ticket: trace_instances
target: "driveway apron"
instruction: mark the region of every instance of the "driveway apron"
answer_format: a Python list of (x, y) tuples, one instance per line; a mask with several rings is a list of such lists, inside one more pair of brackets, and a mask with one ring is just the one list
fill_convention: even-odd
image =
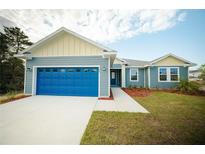
[(0, 106), (0, 144), (80, 144), (80, 141), (88, 123), (94, 107), (97, 101), (97, 97), (80, 97), (58, 96), (33, 96), (1, 105)]

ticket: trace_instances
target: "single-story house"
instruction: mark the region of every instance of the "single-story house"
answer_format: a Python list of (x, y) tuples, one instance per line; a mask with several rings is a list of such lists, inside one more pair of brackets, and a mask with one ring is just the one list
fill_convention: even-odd
[(194, 81), (198, 81), (203, 80), (198, 77), (202, 74), (201, 73), (199, 69), (195, 69), (197, 70), (189, 70), (189, 80)]
[(126, 87), (167, 88), (174, 88), (180, 79), (188, 80), (189, 67), (195, 65), (191, 62), (172, 54), (168, 54), (152, 61), (144, 61), (131, 59), (117, 58), (117, 52), (69, 30), (63, 27), (32, 45), (16, 56), (25, 59), (25, 72), (24, 93), (34, 95), (55, 95), (78, 96), (110, 97), (110, 87)]

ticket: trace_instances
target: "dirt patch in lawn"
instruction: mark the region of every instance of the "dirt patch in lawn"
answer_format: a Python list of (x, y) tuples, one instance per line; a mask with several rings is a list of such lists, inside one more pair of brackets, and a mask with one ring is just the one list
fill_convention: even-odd
[(123, 92), (124, 91), (129, 95), (133, 97), (137, 97), (135, 96), (141, 97), (145, 97), (150, 95), (151, 94), (151, 90), (147, 89), (143, 89), (139, 88), (141, 89), (137, 88), (122, 88)]

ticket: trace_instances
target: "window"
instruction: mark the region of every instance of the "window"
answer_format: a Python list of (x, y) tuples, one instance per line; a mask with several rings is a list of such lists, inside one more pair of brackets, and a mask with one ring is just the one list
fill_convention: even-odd
[(66, 69), (62, 68), (61, 67), (60, 72), (66, 72)]
[(81, 72), (81, 69), (80, 68), (76, 68), (76, 72)]
[(91, 68), (91, 72), (97, 72), (97, 69), (93, 68), (92, 70)]
[(75, 69), (69, 68), (68, 67), (67, 72), (75, 72)]
[(39, 72), (44, 72), (44, 69), (39, 69)]
[(89, 69), (85, 68), (82, 70), (85, 72), (89, 72)]
[(111, 77), (113, 79), (115, 79), (115, 72), (112, 72)]
[(138, 81), (138, 69), (130, 69), (130, 81)]
[(159, 71), (159, 77), (160, 81), (167, 81), (167, 68), (160, 68)]
[(175, 82), (179, 81), (179, 68), (177, 67), (161, 67), (160, 69), (159, 67), (158, 75), (159, 81), (164, 82)]
[(51, 69), (48, 68), (44, 70), (46, 70), (46, 72), (51, 72)]
[(178, 74), (178, 68), (170, 68), (170, 77), (171, 81), (178, 81), (178, 77), (179, 79)]
[(53, 69), (53, 72), (58, 72), (58, 70), (57, 69)]

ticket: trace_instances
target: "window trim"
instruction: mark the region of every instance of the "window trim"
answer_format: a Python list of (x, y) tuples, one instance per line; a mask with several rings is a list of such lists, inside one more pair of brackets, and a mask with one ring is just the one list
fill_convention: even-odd
[[(180, 78), (179, 67), (170, 67), (170, 82), (179, 82)], [(178, 76), (178, 80), (174, 81), (171, 80), (171, 68), (176, 68), (177, 70), (177, 74), (173, 74), (173, 75), (177, 75)]]
[[(158, 82), (169, 82), (169, 72), (168, 74), (169, 68), (167, 67), (159, 67), (158, 70)], [(160, 69), (166, 69), (166, 77), (167, 75), (166, 80), (160, 80)]]
[[(137, 68), (130, 68), (130, 81), (133, 82), (138, 82), (139, 80), (139, 69)], [(136, 70), (137, 72), (137, 80), (133, 80), (131, 79), (132, 73), (131, 75), (132, 70)]]
[[(158, 82), (179, 82), (180, 80), (180, 72), (178, 71), (180, 71), (179, 67), (158, 67)], [(165, 81), (161, 81), (160, 78), (160, 70), (161, 68), (165, 68), (167, 71), (167, 80)], [(171, 81), (171, 68), (176, 68), (178, 73), (177, 76), (178, 74), (178, 80), (176, 81)]]

